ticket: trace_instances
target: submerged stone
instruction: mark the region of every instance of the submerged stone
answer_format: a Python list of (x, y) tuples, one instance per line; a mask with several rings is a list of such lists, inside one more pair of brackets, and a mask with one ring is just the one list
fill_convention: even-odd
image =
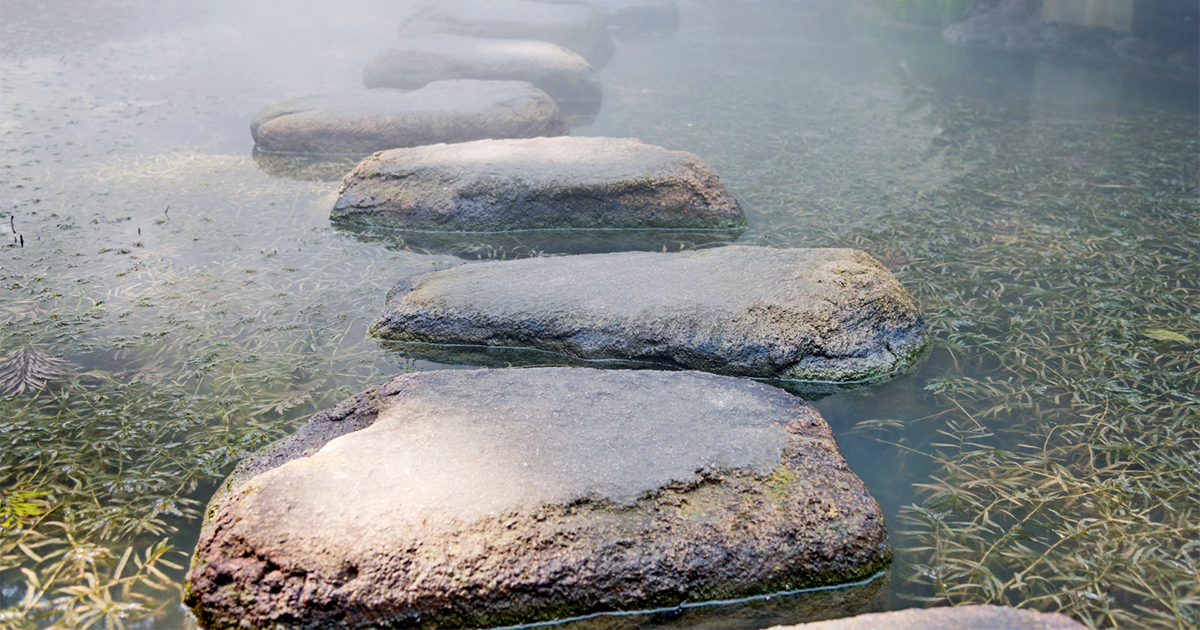
[(428, 34), (404, 39), (400, 45), (375, 57), (364, 70), (364, 84), (369, 88), (417, 89), (438, 80), (469, 79), (527, 81), (547, 93), (555, 100), (564, 116), (590, 118), (598, 114), (602, 99), (602, 91), (596, 70), (579, 54), (553, 43), (533, 40), (489, 39), (447, 34)]
[(261, 111), (251, 123), (251, 132), (259, 151), (273, 152), (365, 154), (388, 149), (439, 143), (465, 142), (487, 138), (519, 138), (562, 135), (568, 132), (554, 100), (528, 82), (467, 80), (434, 82), (414, 91), (372, 90), (300, 97), (274, 104)]
[(335, 220), (410, 230), (479, 231), (622, 228), (728, 229), (745, 226), (746, 220), (737, 202), (695, 154), (668, 150), (631, 139), (587, 137), (562, 137), (515, 140), (486, 140), (462, 144), (424, 146), (378, 153), (362, 161), (343, 181), (331, 218)]
[(407, 17), (400, 25), (399, 34), (401, 39), (431, 33), (445, 33), (487, 38), (538, 40), (558, 44), (579, 53), (595, 68), (603, 68), (613, 56), (614, 47), (603, 20), (595, 10), (587, 6), (546, 4), (532, 0), (444, 0), (428, 5)]
[(868, 614), (791, 626), (778, 626), (769, 630), (1085, 630), (1085, 626), (1061, 614), (1039, 612), (992, 605), (969, 605), (965, 606), (924, 609), (912, 609)]
[(400, 281), (389, 294), (382, 314), (371, 324), (371, 334), (390, 341), (533, 348), (583, 359), (641, 361), (736, 376), (807, 381), (853, 382), (883, 377), (913, 364), (927, 342), (927, 329), (913, 302), (898, 281), (870, 255), (851, 249), (778, 249), (736, 246), (681, 253), (622, 253), (475, 263), (411, 276)]
[(827, 425), (810, 404), (762, 383), (691, 372), (535, 368), (504, 370), (450, 370), (407, 374), (343, 402), (240, 466), (210, 507), (188, 578), (187, 601), (207, 628), (485, 626), (536, 621), (608, 610), (634, 609), (865, 580), (890, 562), (886, 528), (878, 506), (847, 466)]

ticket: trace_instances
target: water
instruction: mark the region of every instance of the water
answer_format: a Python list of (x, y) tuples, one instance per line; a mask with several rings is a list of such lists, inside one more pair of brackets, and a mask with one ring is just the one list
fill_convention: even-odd
[[(1160, 73), (950, 49), (930, 30), (888, 28), (874, 11), (838, 2), (727, 2), (683, 1), (678, 33), (619, 41), (614, 62), (601, 73), (606, 98), (599, 119), (573, 134), (626, 136), (699, 154), (744, 204), (751, 224), (737, 242), (774, 246), (852, 246), (875, 254), (899, 275), (933, 324), (938, 345), (920, 368), (887, 384), (817, 399), (849, 462), (884, 508), (898, 558), (877, 608), (979, 600), (1061, 610), (1094, 625), (1173, 627), (1200, 624), (1195, 608), (1200, 468), (1195, 458), (1200, 388), (1198, 136), (1196, 82)], [(385, 351), (364, 333), (396, 278), (457, 257), (338, 231), (327, 222), (341, 164), (253, 156), (247, 123), (263, 105), (288, 97), (357, 87), (366, 61), (392, 43), (401, 5), (367, 0), (299, 10), (290, 2), (37, 3), (5, 1), (0, 50), (0, 218), (6, 226), (0, 258), (0, 362), (25, 352), (25, 377), (47, 382), (44, 390), (2, 398), (0, 482), (8, 502), (0, 514), (0, 566), (37, 568), (48, 598), (73, 596), (62, 587), (84, 585), (95, 598), (77, 614), (139, 615), (106, 602), (105, 597), (164, 612), (138, 627), (179, 627), (178, 587), (185, 555), (154, 546), (161, 542), (189, 552), (198, 534), (198, 511), (236, 459), (295, 428), (309, 414), (406, 369), (445, 369)], [(734, 614), (747, 628), (800, 621), (777, 600)], [(0, 576), (0, 610), (21, 610), (26, 577), (9, 567)], [(687, 611), (621, 622), (642, 627), (700, 627), (712, 621)], [(471, 255), (510, 258), (546, 248), (525, 243), (482, 243)], [(15, 548), (15, 509), (33, 530)], [(717, 245), (682, 238), (676, 247)]]

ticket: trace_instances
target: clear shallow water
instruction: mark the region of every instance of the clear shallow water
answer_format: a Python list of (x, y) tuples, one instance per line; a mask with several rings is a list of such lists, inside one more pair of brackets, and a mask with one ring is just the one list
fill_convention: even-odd
[[(1008, 544), (1013, 523), (930, 539), (913, 504), (979, 525), (983, 510), (967, 495), (988, 484), (968, 466), (978, 453), (1054, 445), (1072, 492), (1087, 478), (1116, 488), (1115, 508), (1048, 501), (1008, 512), (1013, 520), (1060, 509), (1081, 519), (1137, 515), (1154, 523), (1140, 530), (1108, 529), (1187, 566), (1196, 532), (1136, 506), (1137, 471), (1156, 470), (1148, 459), (1120, 468), (1070, 469), (1097, 434), (1153, 438), (1156, 452), (1176, 457), (1166, 486), (1144, 490), (1186, 523), (1197, 419), (1197, 168), (1197, 84), (1134, 70), (1078, 67), (1018, 56), (964, 52), (943, 46), (934, 32), (888, 30), (873, 15), (830, 2), (681, 2), (683, 22), (675, 35), (619, 41), (615, 60), (601, 74), (606, 99), (599, 119), (573, 134), (627, 136), (701, 155), (745, 205), (751, 226), (738, 242), (776, 246), (854, 246), (880, 257), (916, 295), (940, 343), (920, 369), (888, 383), (816, 400), (850, 462), (885, 510), (898, 558), (879, 606), (903, 607), (940, 594), (938, 579), (977, 554), (969, 537)], [(43, 552), (61, 547), (64, 530), (77, 537), (64, 583), (108, 576), (131, 540), (140, 558), (159, 539), (190, 552), (198, 531), (196, 512), (236, 459), (291, 430), (308, 414), (403, 370), (444, 368), (382, 350), (364, 331), (396, 278), (455, 258), (343, 234), (327, 222), (341, 165), (282, 164), (253, 157), (247, 123), (262, 106), (286, 97), (358, 87), (366, 60), (392, 43), (400, 7), (379, 1), (299, 11), (290, 3), (120, 4), (101, 11), (83, 3), (52, 19), (38, 3), (5, 2), (0, 67), (0, 220), (11, 226), (0, 253), (0, 359), (34, 348), (49, 383), (42, 392), (2, 398), (0, 481), (7, 497), (31, 491), (34, 505), (59, 505), (43, 517)], [(1103, 626), (1110, 607), (1146, 625), (1185, 625), (1189, 604), (1172, 618), (1111, 575), (1126, 569), (1072, 565), (1065, 556), (1038, 562), (1011, 551), (988, 570), (1005, 579), (1031, 562), (1030, 575), (1061, 576), (1059, 602), (1030, 587), (1005, 588), (991, 600), (1061, 609)], [(179, 627), (185, 620), (173, 609), (180, 572), (165, 566), (167, 591), (147, 591), (144, 607), (166, 606), (168, 614), (145, 627)], [(1030, 549), (1101, 549), (1083, 536), (1054, 548), (1059, 518), (1035, 522), (1045, 533), (1022, 541)], [(740, 615), (742, 628), (800, 621), (786, 606), (760, 607)], [(23, 577), (11, 568), (0, 575), (0, 609), (20, 604)], [(702, 627), (692, 611), (628, 621), (642, 627)], [(1112, 410), (1089, 434), (1070, 431), (1090, 415), (1088, 404)], [(1165, 564), (1155, 572), (1180, 578), (1177, 593), (1196, 595), (1197, 586)], [(1033, 464), (1014, 470), (1002, 456), (993, 466), (1025, 484)], [(537, 247), (501, 246), (483, 256), (526, 255)], [(1107, 549), (1117, 559), (1137, 549)]]

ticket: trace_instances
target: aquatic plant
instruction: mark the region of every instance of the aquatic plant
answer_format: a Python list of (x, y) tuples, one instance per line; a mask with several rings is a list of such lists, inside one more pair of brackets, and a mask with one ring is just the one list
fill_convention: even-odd
[(47, 382), (63, 378), (68, 372), (70, 363), (28, 343), (8, 353), (0, 362), (0, 394), (5, 395), (21, 394), (27, 390), (43, 389)]
[[(79, 173), (60, 193), (66, 199), (99, 185), (141, 208), (92, 202), (84, 219), (66, 209), (25, 211), (12, 224), (42, 235), (4, 264), (11, 281), (2, 288), (5, 319), (0, 334), (3, 415), (0, 419), (0, 613), (6, 627), (120, 627), (150, 616), (168, 615), (177, 626), (182, 572), (204, 501), (232, 463), (288, 432), (310, 412), (406, 366), (404, 360), (389, 364), (365, 337), (365, 325), (393, 279), (392, 272), (373, 273), (374, 265), (389, 257), (403, 270), (406, 254), (372, 250), (380, 259), (357, 258), (350, 275), (344, 249), (324, 247), (325, 238), (352, 248), (354, 242), (331, 231), (319, 212), (295, 219), (301, 231), (280, 233), (273, 218), (248, 214), (249, 208), (288, 200), (301, 210), (328, 200), (329, 184), (294, 192), (291, 183), (267, 180), (248, 159), (178, 152), (150, 160), (110, 161), (97, 170)], [(235, 240), (249, 237), (271, 249), (241, 250)], [(176, 181), (189, 181), (200, 194), (178, 194)], [(213, 226), (237, 223), (232, 236)], [(156, 203), (170, 195), (170, 211)]]
[[(1186, 123), (1177, 127), (1168, 117), (1146, 114), (1105, 120), (1083, 129), (1052, 122), (979, 126), (954, 139), (969, 155), (987, 146), (996, 152), (981, 167), (917, 207), (924, 225), (939, 216), (936, 249), (896, 232), (914, 259), (906, 276), (938, 328), (948, 370), (925, 385), (941, 409), (939, 434), (926, 453), (936, 464), (931, 480), (918, 484), (920, 500), (902, 513), (913, 579), (931, 588), (924, 600), (934, 602), (985, 602), (1063, 611), (1096, 627), (1193, 627), (1200, 623), (1200, 456), (1200, 347), (1200, 258), (1200, 205), (1193, 178), (1184, 186), (1164, 184), (1158, 174), (1169, 167), (1197, 173), (1200, 145)], [(1089, 156), (1090, 168), (1071, 169), (1051, 161), (1057, 146)]]

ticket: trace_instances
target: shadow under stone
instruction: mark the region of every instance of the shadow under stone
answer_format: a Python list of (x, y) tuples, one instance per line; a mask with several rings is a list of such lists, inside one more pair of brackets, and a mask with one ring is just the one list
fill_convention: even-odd
[(330, 182), (339, 181), (359, 164), (368, 154), (310, 154), (265, 152), (254, 148), (252, 155), (254, 160), (262, 172), (273, 178), (311, 181)]
[[(444, 344), (376, 339), (380, 347), (408, 359), (435, 363), (447, 366), (468, 366), (492, 368), (563, 367), (587, 367), (601, 369), (663, 370), (683, 370), (687, 369), (669, 360), (583, 359), (564, 354), (531, 348), (456, 344)], [(783, 379), (754, 379), (783, 390), (809, 401), (816, 401), (834, 394), (876, 385), (894, 379), (909, 370), (901, 370), (874, 378), (852, 382), (806, 381)], [(913, 366), (922, 363), (914, 359)]]
[(862, 582), (835, 587), (802, 590), (728, 601), (684, 603), (677, 607), (635, 612), (605, 613), (579, 618), (494, 629), (503, 630), (522, 628), (552, 628), (556, 630), (661, 630), (673, 628), (692, 630), (751, 630), (777, 625), (790, 625), (888, 610), (886, 603), (890, 580), (890, 573), (882, 573)]
[(545, 255), (568, 255), (608, 253), (630, 251), (672, 252), (712, 248), (731, 244), (744, 232), (743, 228), (728, 230), (603, 229), (537, 230), (501, 232), (435, 232), (400, 230), (336, 221), (332, 224), (336, 230), (352, 236), (361, 242), (380, 245), (392, 250), (456, 256), (468, 260), (486, 260), (524, 258)]

